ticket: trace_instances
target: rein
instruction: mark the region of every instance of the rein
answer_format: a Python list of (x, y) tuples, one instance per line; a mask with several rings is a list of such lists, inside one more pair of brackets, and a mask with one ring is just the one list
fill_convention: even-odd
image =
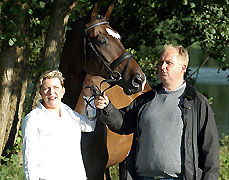
[(95, 120), (98, 116), (98, 114), (96, 114), (96, 116), (91, 118), (88, 116), (88, 112), (87, 108), (89, 105), (92, 109), (96, 109), (96, 107), (95, 107), (90, 103), (93, 101), (98, 97), (96, 96), (102, 96), (105, 92), (106, 91), (111, 88), (112, 85), (113, 88), (114, 84), (113, 84), (108, 87), (102, 91), (101, 90), (102, 85), (105, 81), (104, 79), (102, 82), (101, 80), (99, 87), (97, 85), (93, 84), (94, 85), (83, 87), (86, 88), (90, 88), (92, 95), (88, 98), (89, 99), (83, 98), (86, 104), (85, 109), (85, 113), (88, 119), (92, 121), (93, 120)]
[(102, 83), (101, 81), (100, 86), (99, 88), (98, 86), (93, 84), (94, 85), (83, 87), (86, 88), (90, 88), (92, 94), (88, 99), (84, 98), (83, 98), (86, 104), (85, 109), (85, 113), (88, 119), (92, 121), (93, 120), (97, 119), (98, 115), (97, 113), (95, 117), (89, 117), (89, 114), (87, 109), (89, 105), (92, 109), (96, 109), (97, 108), (90, 103), (95, 100), (97, 97), (98, 96), (102, 96), (105, 91), (109, 89), (110, 88), (108, 88), (101, 92), (101, 87)]

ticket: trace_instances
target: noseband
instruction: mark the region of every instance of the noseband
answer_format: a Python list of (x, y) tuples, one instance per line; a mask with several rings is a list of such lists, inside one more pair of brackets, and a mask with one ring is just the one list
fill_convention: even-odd
[[(86, 51), (86, 47), (89, 46), (93, 51), (96, 55), (99, 60), (103, 63), (109, 73), (109, 77), (105, 81), (111, 84), (115, 84), (116, 83), (124, 77), (125, 75), (130, 61), (133, 57), (131, 53), (127, 52), (126, 52), (113, 61), (111, 64), (109, 64), (107, 59), (101, 53), (91, 42), (88, 36), (87, 32), (88, 30), (93, 28), (94, 27), (106, 24), (109, 24), (109, 22), (105, 21), (101, 21), (103, 22), (96, 23), (85, 29), (84, 26), (82, 26), (84, 34), (84, 46), (85, 62), (85, 66), (87, 69), (87, 62)], [(128, 60), (122, 72), (120, 73), (119, 71), (115, 71), (115, 68), (119, 66), (123, 61)]]

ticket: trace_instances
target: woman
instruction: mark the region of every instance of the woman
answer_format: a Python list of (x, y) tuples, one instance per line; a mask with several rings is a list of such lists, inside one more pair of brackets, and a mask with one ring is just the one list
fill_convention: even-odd
[(37, 107), (30, 112), (24, 119), (22, 125), (23, 147), (23, 169), (26, 180), (74, 180), (78, 179), (87, 180), (86, 175), (82, 159), (80, 143), (81, 139), (81, 132), (90, 132), (94, 130), (96, 121), (91, 121), (74, 111), (68, 106), (61, 101), (65, 92), (62, 73), (57, 70), (48, 71), (43, 74), (40, 79), (40, 94), (42, 98)]

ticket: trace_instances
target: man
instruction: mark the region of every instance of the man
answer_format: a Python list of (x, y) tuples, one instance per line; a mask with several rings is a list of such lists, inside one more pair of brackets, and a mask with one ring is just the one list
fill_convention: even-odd
[(127, 134), (134, 133), (133, 141), (131, 151), (127, 159), (127, 169), (128, 167), (127, 179), (142, 180), (163, 179), (176, 180), (218, 180), (219, 170), (219, 142), (217, 129), (212, 110), (207, 99), (201, 94), (188, 85), (184, 79), (184, 75), (188, 65), (189, 58), (187, 50), (180, 46), (169, 45), (164, 47), (158, 67), (158, 74), (162, 83), (152, 90), (136, 98), (128, 107), (118, 110), (110, 103), (106, 95), (100, 96), (95, 101), (95, 106), (99, 109), (101, 121), (108, 125), (111, 130), (120, 134)]
[(62, 73), (57, 70), (48, 71), (43, 74), (40, 79), (40, 94), (42, 98), (37, 107), (34, 109), (24, 118), (22, 126), (23, 146), (23, 167), (25, 178), (27, 180), (74, 180), (78, 179), (87, 180), (86, 175), (82, 159), (80, 143), (81, 139), (81, 132), (90, 132), (94, 130), (96, 121), (90, 121), (85, 117), (72, 110), (69, 106), (61, 102), (65, 91)]

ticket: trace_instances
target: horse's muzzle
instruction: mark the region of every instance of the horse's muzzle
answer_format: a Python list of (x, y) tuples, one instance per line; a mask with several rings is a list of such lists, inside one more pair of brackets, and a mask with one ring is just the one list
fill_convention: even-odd
[(138, 73), (132, 78), (133, 79), (125, 84), (123, 84), (124, 86), (123, 91), (124, 89), (125, 94), (129, 95), (141, 92), (143, 90), (146, 83), (146, 79), (144, 73)]

